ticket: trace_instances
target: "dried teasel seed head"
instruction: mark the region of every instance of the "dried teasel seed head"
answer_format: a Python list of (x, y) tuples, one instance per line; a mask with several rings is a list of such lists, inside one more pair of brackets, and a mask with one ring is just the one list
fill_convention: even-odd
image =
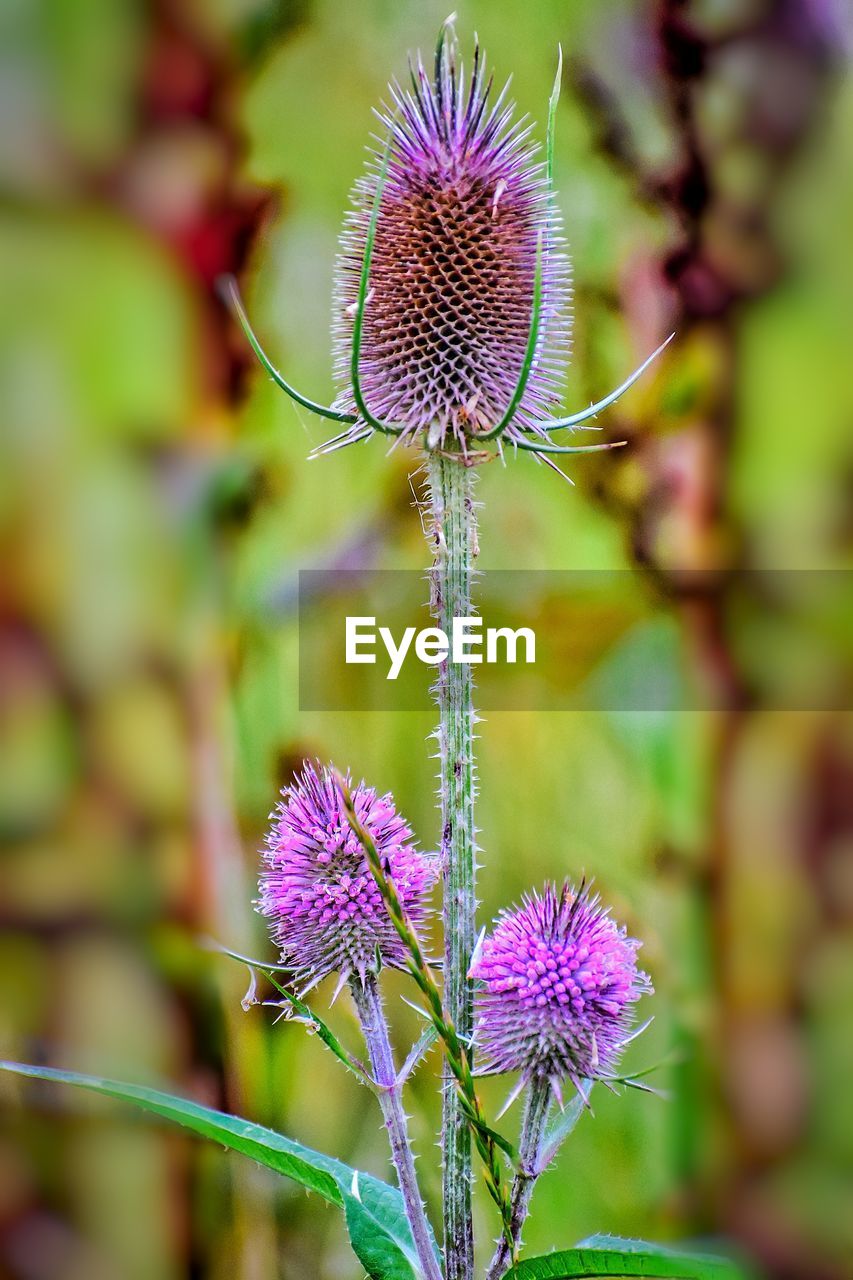
[(537, 163), (525, 120), (516, 120), (505, 89), (496, 96), (476, 45), (470, 75), (461, 66), (452, 28), (444, 26), (431, 79), (419, 59), (411, 68), (411, 86), (390, 85), (391, 104), (378, 115), (388, 138), (373, 151), (365, 174), (356, 184), (337, 262), (334, 321), (336, 372), (342, 388), (336, 408), (356, 413), (350, 374), (354, 320), (374, 201), (381, 185), (359, 361), (361, 389), (371, 416), (403, 427), (407, 437), (429, 433), (431, 447), (468, 442), (471, 435), (494, 428), (510, 403), (524, 363), (531, 324), (538, 252), (542, 257), (539, 328), (529, 379), (505, 438), (519, 438), (521, 429), (546, 418), (554, 411), (568, 353), (570, 288), (568, 263), (560, 233), (560, 222), (544, 164)]

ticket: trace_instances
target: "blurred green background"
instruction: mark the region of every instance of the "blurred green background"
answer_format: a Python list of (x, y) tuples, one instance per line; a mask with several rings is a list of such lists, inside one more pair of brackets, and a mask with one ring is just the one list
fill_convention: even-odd
[[(237, 270), (269, 350), (311, 394), (331, 395), (328, 325), (336, 236), (380, 96), (411, 48), (430, 49), (447, 6), (426, 0), (6, 0), (0, 11), (0, 396), (0, 1055), (176, 1086), (384, 1175), (387, 1161), (375, 1105), (316, 1043), (266, 1009), (240, 1010), (246, 974), (198, 946), (205, 935), (269, 956), (252, 904), (260, 840), (278, 789), (307, 752), (331, 759), (393, 792), (427, 848), (437, 844), (428, 713), (299, 713), (294, 588), (299, 567), (419, 568), (429, 560), (413, 498), (418, 459), (374, 442), (307, 463), (323, 434), (256, 370), (212, 288), (219, 272)], [(729, 709), (713, 713), (492, 713), (481, 727), (482, 919), (536, 882), (586, 871), (639, 937), (656, 986), (654, 1026), (629, 1052), (635, 1068), (673, 1054), (656, 1078), (672, 1098), (602, 1096), (538, 1191), (526, 1243), (540, 1252), (598, 1230), (666, 1239), (717, 1234), (739, 1243), (772, 1277), (834, 1280), (853, 1275), (853, 728), (849, 653), (830, 635), (819, 664), (839, 696), (810, 713), (754, 709), (756, 680), (784, 708), (787, 654), (797, 638), (783, 607), (732, 595), (726, 570), (848, 568), (851, 554), (853, 213), (851, 19), (844, 0), (617, 0), (460, 0), (458, 29), (464, 46), (475, 31), (541, 134), (559, 41), (566, 55), (556, 166), (576, 282), (574, 351), (566, 404), (576, 409), (612, 387), (673, 327), (679, 336), (663, 363), (603, 421), (630, 448), (572, 464), (573, 489), (530, 458), (483, 469), (480, 544), (485, 568), (637, 569), (668, 603), (666, 628), (627, 627), (616, 663), (686, 664), (720, 690)], [(16, 1280), (355, 1279), (339, 1215), (240, 1159), (75, 1095), (0, 1081), (0, 1272)], [(434, 1211), (439, 1184), (433, 1056), (410, 1090), (422, 1177)], [(597, 674), (596, 619), (575, 618), (585, 671)], [(682, 569), (723, 570), (699, 597), (684, 588)], [(484, 1252), (497, 1224), (478, 1190), (478, 1231)], [(392, 1002), (400, 1046), (416, 1033), (408, 1009)], [(353, 1040), (355, 1026), (342, 1000), (337, 1024)]]

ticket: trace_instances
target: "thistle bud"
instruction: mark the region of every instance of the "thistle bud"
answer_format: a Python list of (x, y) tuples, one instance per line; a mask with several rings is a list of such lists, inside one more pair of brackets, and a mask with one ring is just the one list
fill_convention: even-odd
[(580, 1089), (584, 1080), (606, 1079), (612, 1073), (629, 1035), (637, 1000), (652, 989), (648, 976), (637, 968), (636, 953), (641, 944), (627, 935), (584, 888), (577, 892), (565, 885), (561, 893), (549, 884), (542, 895), (527, 896), (520, 907), (501, 913), (491, 935), (485, 938), (472, 972), (481, 985), (476, 998), (476, 1041), (482, 1069), (495, 1072), (520, 1071), (526, 1081), (548, 1081), (556, 1090), (566, 1077)]
[[(293, 784), (285, 788), (265, 844), (258, 909), (269, 919), (272, 937), (303, 992), (334, 972), (344, 978), (376, 971), (383, 965), (405, 968), (407, 953), (394, 928), (359, 841), (347, 820), (336, 776), (307, 762)], [(419, 929), (428, 918), (428, 896), (437, 876), (437, 859), (416, 850), (411, 829), (396, 810), (391, 795), (380, 796), (363, 782), (351, 790), (357, 817), (372, 837), (411, 921)]]

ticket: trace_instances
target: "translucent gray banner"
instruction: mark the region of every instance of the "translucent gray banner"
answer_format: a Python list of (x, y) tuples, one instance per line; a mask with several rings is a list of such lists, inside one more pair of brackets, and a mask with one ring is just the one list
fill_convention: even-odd
[(302, 710), (416, 710), (430, 705), (430, 689), (441, 661), (471, 661), (477, 686), (477, 705), (484, 710), (562, 710), (679, 711), (730, 707), (805, 710), (853, 707), (853, 596), (849, 571), (680, 572), (665, 578), (640, 571), (490, 571), (478, 574), (474, 590), (477, 619), (457, 624), (456, 635), (441, 637), (429, 612), (427, 574), (407, 571), (309, 570), (299, 574), (299, 703)]

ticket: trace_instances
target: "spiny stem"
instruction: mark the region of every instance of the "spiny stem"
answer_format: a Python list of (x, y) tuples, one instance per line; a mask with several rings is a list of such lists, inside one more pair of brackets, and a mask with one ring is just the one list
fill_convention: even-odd
[(516, 1157), (513, 1147), (489, 1127), (475, 1088), (468, 1045), (461, 1040), (446, 1008), (416, 932), (402, 904), (387, 863), (383, 864), (375, 843), (356, 813), (351, 791), (345, 780), (339, 774), (337, 780), (349, 825), (363, 847), (370, 868), (388, 910), (390, 918), (409, 955), (409, 970), (427, 1002), (427, 1015), (444, 1043), (448, 1067), (454, 1081), (464, 1123), (469, 1126), (484, 1167), (487, 1190), (500, 1211), (503, 1230), (509, 1240), (511, 1214), (509, 1197), (504, 1186), (499, 1148), (512, 1158)]
[(432, 1237), (418, 1183), (402, 1100), (402, 1089), (398, 1081), (378, 984), (375, 973), (367, 972), (363, 980), (354, 974), (350, 982), (350, 989), (365, 1039), (375, 1079), (380, 1088), (377, 1092), (390, 1144), (392, 1157), (414, 1242), (425, 1280), (442, 1280), (442, 1274), (433, 1244)]
[(486, 1280), (498, 1280), (516, 1259), (521, 1243), (521, 1233), (528, 1213), (535, 1182), (542, 1168), (541, 1158), (545, 1139), (546, 1126), (552, 1098), (550, 1083), (546, 1080), (534, 1079), (529, 1086), (526, 1095), (519, 1146), (519, 1162), (510, 1193), (511, 1215), (509, 1241), (505, 1233), (498, 1241), (495, 1252), (486, 1274)]
[[(476, 934), (474, 799), (476, 782), (473, 740), (474, 718), (472, 666), (445, 660), (439, 667), (435, 690), (438, 707), (439, 777), (444, 888), (445, 995), (449, 1017), (462, 1041), (468, 1046), (473, 1028), (473, 987), (468, 975)], [(428, 477), (436, 555), (432, 573), (432, 612), (444, 634), (452, 634), (454, 617), (469, 617), (472, 611), (471, 590), (476, 550), (476, 522), (473, 495), (473, 471), (452, 455), (435, 453), (428, 458)], [(444, 1088), (442, 1129), (445, 1263), (448, 1280), (470, 1280), (473, 1275), (472, 1182), (471, 1134), (459, 1095), (448, 1079)]]

